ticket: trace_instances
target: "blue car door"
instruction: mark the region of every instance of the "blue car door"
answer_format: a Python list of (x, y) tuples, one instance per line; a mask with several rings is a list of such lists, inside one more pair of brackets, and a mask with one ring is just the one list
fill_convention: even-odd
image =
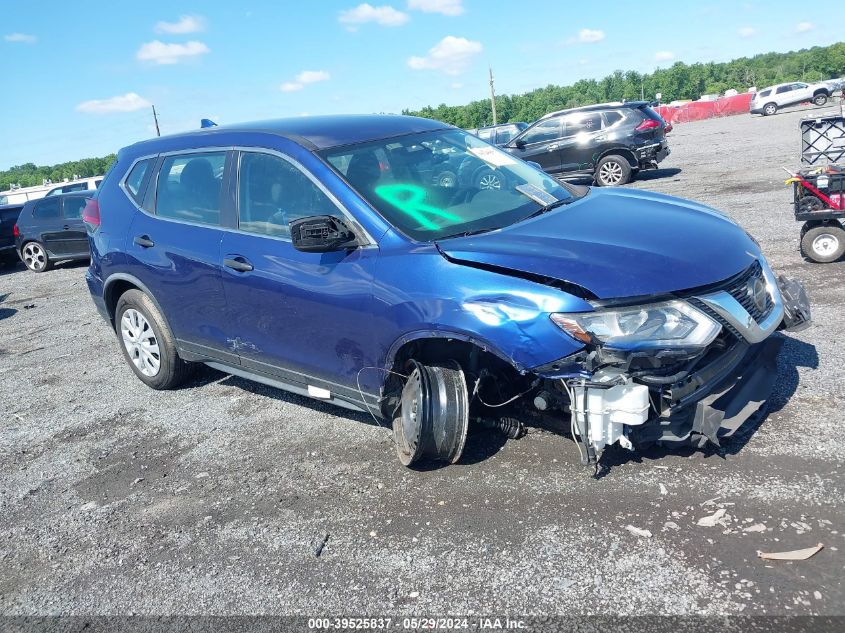
[(141, 280), (158, 302), (180, 347), (199, 355), (237, 363), (237, 356), (226, 352), (226, 303), (221, 281), (220, 254), (224, 168), (228, 154), (225, 149), (216, 151), (190, 152), (165, 155), (161, 159), (157, 177), (144, 205), (150, 212), (138, 210), (132, 221), (127, 242), (128, 272)]
[(270, 376), (302, 388), (310, 386), (360, 400), (355, 387), (359, 369), (375, 363), (372, 350), (372, 277), (379, 249), (373, 243), (353, 250), (327, 253), (307, 253), (296, 250), (290, 239), (289, 221), (318, 214), (343, 217), (344, 212), (327, 191), (296, 162), (280, 154), (256, 150), (240, 152), (237, 198), (237, 230), (224, 233), (222, 244), (222, 278), (229, 309), (230, 350), (238, 353), (244, 369)]

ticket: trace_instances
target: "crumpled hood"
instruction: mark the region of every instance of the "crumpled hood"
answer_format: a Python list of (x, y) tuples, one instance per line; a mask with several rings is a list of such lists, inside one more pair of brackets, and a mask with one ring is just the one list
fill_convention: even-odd
[(759, 248), (747, 234), (732, 221), (706, 206), (671, 196), (638, 190), (593, 188), (584, 198), (533, 219), (488, 233), (439, 241), (440, 250), (451, 260), (477, 263), (548, 277), (582, 286), (601, 299), (663, 294), (722, 281), (745, 269), (759, 253)]

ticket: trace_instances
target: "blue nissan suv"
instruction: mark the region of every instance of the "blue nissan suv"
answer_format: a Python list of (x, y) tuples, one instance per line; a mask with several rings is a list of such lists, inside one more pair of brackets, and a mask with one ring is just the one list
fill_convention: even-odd
[[(146, 141), (124, 148), (84, 213), (93, 257), (86, 279), (96, 307), (116, 333), (120, 349), (137, 378), (155, 390), (178, 387), (199, 364), (369, 414), (392, 426), (398, 455), (405, 466), (424, 459), (452, 463), (460, 459), (470, 424), (502, 430), (546, 417), (571, 433), (584, 463), (594, 463), (608, 444), (632, 449), (656, 443), (718, 443), (764, 406), (777, 374), (776, 360), (782, 341), (776, 329), (800, 330), (810, 323), (809, 302), (800, 284), (773, 273), (753, 238), (721, 213), (696, 203), (650, 192), (570, 186), (464, 131), (436, 121), (411, 117), (374, 115), (300, 118), (211, 128)], [(436, 178), (445, 156), (467, 169), (486, 167), (504, 175), (502, 188), (485, 189), (470, 181), (440, 187)]]

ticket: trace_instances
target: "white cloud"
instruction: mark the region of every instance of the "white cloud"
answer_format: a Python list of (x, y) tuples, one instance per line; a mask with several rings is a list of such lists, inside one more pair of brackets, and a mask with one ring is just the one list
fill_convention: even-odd
[(657, 51), (654, 56), (655, 61), (672, 61), (675, 57), (675, 53), (671, 51)]
[(585, 43), (593, 43), (601, 41), (605, 39), (605, 32), (601, 30), (584, 28), (580, 30), (578, 34), (578, 41)]
[(4, 35), (4, 41), (10, 42), (32, 44), (37, 41), (37, 37), (34, 35), (16, 32)]
[(409, 18), (407, 14), (397, 10), (388, 5), (375, 7), (367, 3), (363, 3), (354, 8), (340, 12), (339, 20), (342, 24), (346, 24), (349, 30), (356, 30), (358, 25), (367, 23), (374, 22), (382, 26), (393, 27), (401, 26), (408, 22)]
[(464, 84), (460, 82), (454, 82), (450, 84), (450, 88), (457, 90), (464, 88)]
[(308, 70), (304, 70), (297, 75), (294, 81), (283, 83), (279, 88), (284, 92), (294, 92), (302, 90), (306, 85), (329, 80), (331, 76), (327, 71), (320, 70), (316, 71)]
[(190, 41), (184, 44), (166, 44), (160, 41), (156, 40), (142, 45), (136, 54), (136, 58), (141, 61), (146, 61), (161, 65), (178, 63), (187, 59), (208, 53), (210, 50), (204, 43), (197, 41)]
[(796, 24), (796, 32), (801, 33), (807, 32), (812, 30), (816, 27), (813, 23), (806, 21)]
[(462, 0), (408, 0), (408, 9), (413, 10), (417, 10), (428, 13), (438, 13), (449, 16), (455, 16), (463, 14), (465, 10), (462, 4)]
[(76, 107), (77, 111), (86, 113), (101, 114), (119, 112), (131, 112), (150, 107), (151, 103), (136, 93), (131, 92), (124, 95), (116, 96), (108, 99), (98, 100), (91, 100), (80, 103)]
[(450, 75), (457, 75), (465, 71), (474, 56), (480, 53), (483, 49), (481, 43), (463, 38), (451, 36), (446, 36), (431, 49), (425, 57), (412, 56), (407, 63), (410, 68), (416, 70), (438, 70)]
[(171, 22), (159, 21), (154, 28), (155, 32), (161, 34), (186, 34), (200, 32), (205, 30), (206, 24), (205, 18), (201, 16), (191, 15), (184, 15), (176, 22)]
[(759, 32), (753, 27), (745, 26), (747, 27), (742, 27), (737, 30), (737, 32), (741, 37), (746, 38), (750, 38), (756, 36)]

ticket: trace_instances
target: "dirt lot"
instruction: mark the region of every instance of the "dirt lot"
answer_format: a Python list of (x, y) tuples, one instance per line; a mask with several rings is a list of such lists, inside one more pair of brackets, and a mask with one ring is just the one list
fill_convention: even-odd
[[(457, 614), (487, 613), (566, 614), (845, 614), (845, 444), (841, 419), (845, 401), (845, 264), (815, 265), (803, 261), (796, 250), (800, 226), (793, 221), (781, 166), (797, 163), (799, 111), (766, 118), (745, 116), (681, 125), (671, 134), (671, 158), (633, 186), (689, 197), (725, 210), (758, 238), (774, 269), (804, 281), (813, 301), (815, 327), (786, 340), (771, 412), (757, 429), (717, 452), (630, 454), (622, 450), (606, 455), (607, 468), (598, 480), (579, 464), (576, 446), (567, 438), (540, 431), (507, 443), (473, 433), (461, 464), (417, 473), (400, 467), (387, 432), (367, 418), (205, 369), (188, 388), (161, 394), (145, 388), (123, 362), (113, 334), (95, 312), (84, 282), (85, 264), (64, 265), (39, 276), (18, 268), (0, 273), (0, 614)], [(826, 549), (807, 562), (765, 563), (756, 553), (807, 547), (822, 542)], [(697, 520), (725, 509), (722, 524), (702, 528)], [(628, 525), (652, 532), (651, 538), (630, 533)], [(329, 535), (319, 559), (314, 547)]]

